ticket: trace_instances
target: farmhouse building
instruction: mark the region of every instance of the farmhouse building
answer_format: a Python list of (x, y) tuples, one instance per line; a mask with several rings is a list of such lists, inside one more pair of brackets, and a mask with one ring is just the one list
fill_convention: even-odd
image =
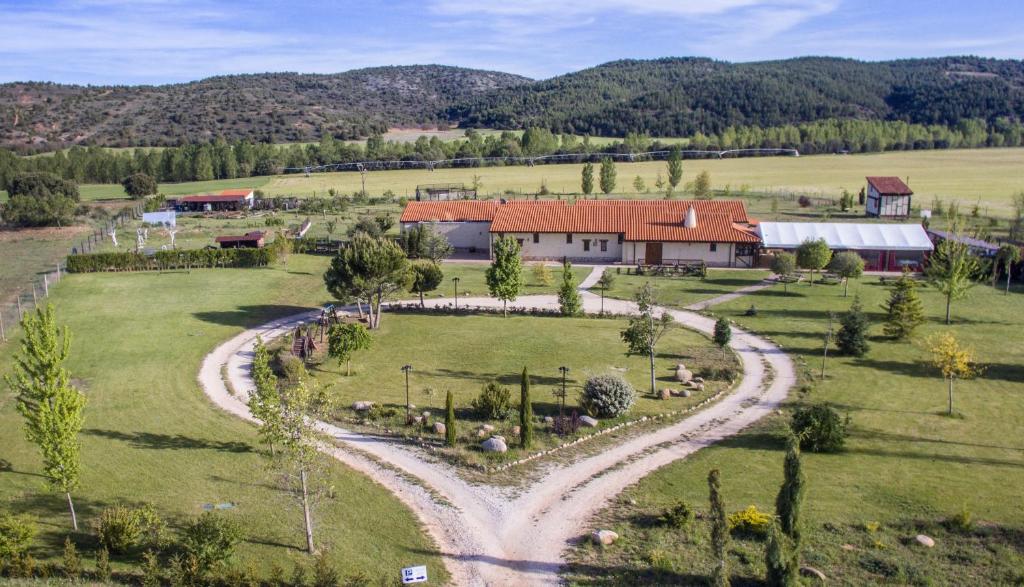
[(252, 209), (255, 202), (253, 189), (229, 189), (216, 194), (194, 195), (186, 196), (178, 200), (178, 208), (183, 211), (199, 212), (206, 211), (236, 211)]
[(760, 240), (742, 201), (716, 201), (582, 200), (571, 204), (564, 201), (526, 201), (503, 202), (490, 201), (409, 202), (401, 218), (402, 230), (423, 222), (432, 223), (458, 249), (488, 250), (495, 239), (509, 234), (519, 242), (526, 260), (559, 260), (565, 258), (576, 261), (649, 265), (700, 264), (722, 267), (749, 267), (754, 265)]
[(757, 229), (764, 249), (793, 251), (806, 241), (824, 239), (832, 251), (852, 251), (857, 253), (865, 260), (865, 269), (873, 271), (900, 271), (905, 267), (912, 270), (920, 270), (928, 253), (933, 250), (933, 245), (923, 227), (918, 224), (839, 223), (761, 222)]
[(904, 218), (909, 217), (911, 210), (911, 200), (913, 193), (906, 183), (898, 177), (884, 176), (886, 177), (867, 177), (867, 190), (865, 204), (865, 212), (867, 216), (882, 217), (899, 217)]
[(262, 248), (265, 243), (265, 235), (259, 231), (253, 231), (240, 236), (219, 236), (214, 239), (219, 244), (222, 249), (235, 248)]

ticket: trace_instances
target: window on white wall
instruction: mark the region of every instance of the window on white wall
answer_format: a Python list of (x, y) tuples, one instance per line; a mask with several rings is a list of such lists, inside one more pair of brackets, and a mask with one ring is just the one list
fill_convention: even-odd
[(608, 240), (604, 239), (603, 239), (599, 241), (600, 243), (600, 251), (603, 252), (607, 252), (608, 242)]
[(591, 242), (589, 239), (585, 239), (582, 241), (583, 245), (583, 250), (586, 252), (590, 251), (590, 246)]
[(573, 241), (573, 237), (572, 233), (567, 233), (566, 236), (566, 242), (567, 244), (571, 244)]
[(717, 243), (710, 243), (709, 248), (710, 252), (716, 252), (717, 250)]
[(539, 238), (539, 233), (533, 233), (533, 243), (539, 243), (540, 237)]

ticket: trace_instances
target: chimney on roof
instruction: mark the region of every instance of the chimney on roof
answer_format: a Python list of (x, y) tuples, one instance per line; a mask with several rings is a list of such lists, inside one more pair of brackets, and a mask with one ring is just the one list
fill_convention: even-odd
[(686, 213), (683, 224), (684, 228), (695, 228), (697, 225), (697, 218), (695, 210), (693, 206), (691, 205)]

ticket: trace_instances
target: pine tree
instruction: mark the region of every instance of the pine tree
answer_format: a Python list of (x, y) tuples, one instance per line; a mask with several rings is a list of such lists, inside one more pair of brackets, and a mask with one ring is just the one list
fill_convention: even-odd
[(559, 306), (562, 314), (566, 316), (576, 316), (582, 313), (582, 300), (576, 286), (574, 274), (571, 269), (571, 265), (568, 261), (564, 261), (563, 268), (562, 283), (559, 288), (558, 295)]
[(110, 582), (112, 575), (109, 559), (109, 552), (106, 547), (101, 545), (96, 555), (96, 565), (95, 575), (97, 580), (102, 583), (106, 583)]
[(455, 447), (457, 439), (456, 428), (453, 393), (449, 390), (446, 395), (445, 433), (445, 437), (446, 445), (450, 447)]
[(64, 545), (64, 550), (62, 564), (64, 574), (70, 580), (74, 581), (80, 577), (83, 570), (81, 557), (77, 550), (75, 544), (71, 541), (70, 537), (66, 537)]
[(727, 565), (726, 554), (729, 536), (724, 499), (721, 494), (720, 473), (718, 469), (712, 469), (708, 475), (711, 527), (712, 557), (715, 560), (710, 583), (715, 587), (728, 587), (730, 583)]
[(924, 322), (923, 305), (916, 290), (916, 284), (910, 277), (906, 273), (893, 285), (888, 302), (882, 306), (886, 313), (886, 319), (883, 332), (889, 337), (900, 340), (909, 338), (917, 327)]
[(732, 330), (729, 322), (725, 317), (721, 317), (715, 322), (713, 337), (714, 342), (720, 347), (725, 347), (730, 342)]
[(533, 439), (533, 413), (532, 402), (530, 396), (530, 384), (527, 369), (525, 365), (522, 373), (521, 386), (520, 411), (520, 447), (527, 450), (531, 447)]
[(869, 323), (860, 303), (859, 296), (855, 296), (850, 308), (840, 321), (841, 326), (836, 336), (836, 344), (840, 351), (846, 355), (860, 357), (866, 354), (869, 347), (866, 336)]
[(582, 172), (581, 187), (584, 194), (588, 195), (592, 194), (594, 186), (594, 167), (592, 163), (588, 162), (583, 165)]

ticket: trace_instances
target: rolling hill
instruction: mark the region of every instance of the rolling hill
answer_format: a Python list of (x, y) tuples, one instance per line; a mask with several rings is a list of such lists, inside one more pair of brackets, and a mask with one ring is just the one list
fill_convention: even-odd
[(217, 77), (190, 83), (160, 86), (75, 86), (36, 82), (0, 84), (0, 146), (26, 151), (50, 150), (75, 144), (113, 146), (176, 145), (206, 141), (216, 137), (272, 142), (317, 141), (324, 130), (339, 138), (363, 137), (394, 127), (485, 127), (511, 130), (540, 125), (556, 132), (610, 136), (643, 131), (655, 136), (688, 136), (698, 133), (720, 133), (729, 126), (776, 126), (830, 119), (890, 120), (955, 126), (968, 119), (980, 119), (991, 125), (1024, 119), (1024, 61), (961, 57), (870, 62), (824, 57), (810, 57), (778, 61), (730, 63), (701, 58), (674, 58), (618, 61), (541, 81), (510, 74), (434, 65), (372, 68), (327, 75), (276, 73)]

